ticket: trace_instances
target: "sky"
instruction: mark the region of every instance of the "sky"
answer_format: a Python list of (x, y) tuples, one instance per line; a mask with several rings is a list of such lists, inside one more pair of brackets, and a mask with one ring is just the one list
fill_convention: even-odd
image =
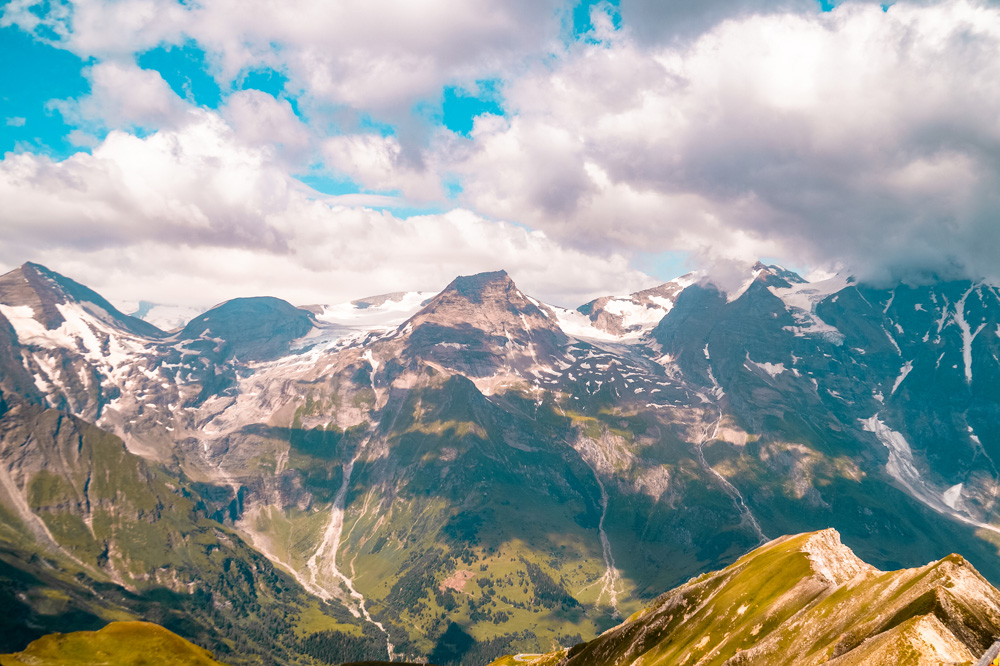
[(815, 0), (597, 0), (7, 0), (0, 13), (0, 270), (34, 260), (86, 284), (117, 303), (151, 302), (201, 308), (238, 296), (274, 295), (298, 304), (337, 302), (390, 291), (439, 290), (457, 275), (505, 268), (524, 291), (555, 304), (573, 307), (600, 295), (635, 292), (696, 268), (737, 276), (759, 257), (815, 276), (843, 271), (874, 282), (1000, 277), (1000, 4), (973, 0), (879, 2)]

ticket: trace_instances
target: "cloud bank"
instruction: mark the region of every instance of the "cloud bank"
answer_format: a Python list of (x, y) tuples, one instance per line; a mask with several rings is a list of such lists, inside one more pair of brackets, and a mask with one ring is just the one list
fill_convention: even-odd
[[(47, 107), (74, 125), (76, 142), (93, 148), (61, 160), (25, 150), (8, 152), (0, 163), (1, 221), (5, 234), (0, 263), (39, 259), (132, 300), (141, 298), (185, 304), (264, 291), (305, 303), (407, 288), (438, 289), (456, 274), (506, 267), (526, 290), (563, 304), (649, 285), (654, 280), (631, 266), (636, 257), (675, 252), (702, 266), (770, 257), (794, 266), (850, 272), (870, 280), (1000, 277), (1000, 122), (1000, 8), (984, 1), (845, 2), (824, 13), (810, 0), (683, 3), (628, 0), (587, 4), (590, 23), (574, 33), (574, 5), (555, 2), (337, 2), (251, 3), (215, 0), (180, 5), (166, 0), (82, 0), (53, 4), (13, 0), (0, 20), (89, 59), (83, 72), (91, 91), (75, 99), (52, 99)], [(158, 47), (193, 45), (205, 52), (204, 66), (222, 90), (219, 105), (210, 109), (176, 93), (158, 71), (139, 66), (139, 54)], [(440, 99), (449, 85), (473, 91), (490, 80), (500, 107), (477, 117), (467, 135), (449, 130)], [(280, 90), (241, 90), (247, 73), (264, 68), (285, 77)], [(307, 186), (308, 176), (348, 183), (336, 196), (325, 196)], [(128, 270), (144, 276), (126, 286), (117, 282)]]

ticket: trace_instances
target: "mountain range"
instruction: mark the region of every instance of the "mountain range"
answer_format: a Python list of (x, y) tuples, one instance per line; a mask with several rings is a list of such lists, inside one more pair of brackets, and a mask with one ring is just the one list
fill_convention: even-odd
[(989, 581), (1000, 582), (997, 458), (1000, 454), (1000, 292), (982, 281), (868, 286), (844, 275), (812, 283), (781, 267), (757, 264), (740, 287), (727, 293), (697, 273), (633, 295), (602, 298), (570, 311), (524, 295), (504, 271), (457, 278), (438, 294), (400, 292), (337, 305), (296, 306), (271, 297), (238, 298), (216, 306), (169, 332), (121, 312), (94, 291), (30, 262), (0, 278), (0, 596), (8, 609), (0, 651), (15, 651), (50, 631), (98, 629), (110, 620), (151, 620), (209, 649), (225, 663), (327, 663), (366, 658), (423, 658), (439, 664), (485, 663), (505, 653), (549, 651), (591, 640), (646, 607), (660, 594), (710, 570), (734, 571), (761, 544), (799, 544), (774, 538), (833, 527), (860, 558), (880, 571), (916, 567), (960, 551)]

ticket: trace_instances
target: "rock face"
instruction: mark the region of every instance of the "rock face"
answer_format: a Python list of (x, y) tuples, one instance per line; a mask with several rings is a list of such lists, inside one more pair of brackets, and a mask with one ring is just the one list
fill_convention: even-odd
[[(81, 602), (74, 607), (92, 619), (110, 612), (65, 570), (139, 597), (165, 584), (201, 631), (216, 622), (196, 608), (262, 608), (269, 621), (301, 612), (274, 606), (277, 591), (249, 601), (235, 594), (236, 579), (310, 600), (336, 623), (309, 648), (344, 660), (394, 655), (451, 664), (483, 663), (503, 652), (541, 650), (597, 636), (666, 590), (706, 571), (725, 568), (773, 536), (834, 526), (859, 557), (884, 570), (915, 566), (961, 551), (991, 580), (1000, 580), (996, 551), (1000, 439), (1000, 299), (992, 285), (966, 282), (882, 289), (839, 278), (812, 284), (779, 267), (757, 266), (729, 294), (695, 275), (625, 298), (599, 300), (576, 312), (548, 306), (521, 292), (503, 271), (458, 278), (436, 296), (408, 292), (307, 310), (270, 298), (235, 299), (198, 316), (173, 335), (143, 328), (85, 288), (40, 267), (28, 265), (0, 279), (0, 432), (4, 433), (0, 525), (6, 562)], [(875, 574), (828, 534), (799, 547), (816, 589), (847, 586)], [(948, 645), (949, 620), (940, 615), (893, 625), (891, 631)], [(41, 626), (50, 600), (25, 593), (18, 626)], [(230, 582), (205, 597), (186, 589), (203, 575)], [(130, 532), (141, 528), (174, 560), (149, 551)], [(877, 655), (895, 641), (887, 631), (864, 648)], [(104, 497), (112, 490), (98, 477), (121, 480), (120, 496)], [(294, 663), (299, 648), (287, 646), (278, 663)]]
[(123, 314), (98, 294), (90, 289), (43, 266), (29, 262), (0, 277), (0, 301), (8, 308), (20, 308), (23, 313), (32, 317), (47, 330), (56, 330), (79, 313), (66, 314), (63, 310), (66, 306), (79, 306), (71, 309), (81, 309), (109, 326), (135, 335), (153, 338), (161, 338), (165, 336), (164, 332), (142, 320)]
[[(672, 664), (769, 665), (803, 664), (915, 664), (972, 663), (1000, 635), (1000, 594), (962, 556), (952, 555), (917, 569), (883, 572), (859, 560), (850, 549), (842, 545), (835, 530), (821, 532), (779, 538), (755, 550), (721, 571), (705, 574), (664, 595), (618, 627), (589, 642), (533, 659), (528, 663), (579, 666), (640, 663), (651, 666)], [(514, 661), (509, 657), (496, 662), (498, 666)]]
[(504, 271), (458, 277), (407, 322), (407, 353), (412, 357), (441, 364), (469, 377), (484, 377), (492, 375), (502, 369), (529, 368), (533, 362), (560, 354), (569, 340), (559, 327), (549, 308), (525, 296)]
[(186, 349), (199, 351), (203, 356), (220, 361), (236, 358), (246, 361), (272, 360), (288, 353), (293, 342), (306, 335), (313, 327), (315, 322), (310, 312), (295, 307), (283, 300), (269, 297), (254, 297), (233, 299), (217, 306), (191, 320), (176, 337), (180, 340), (187, 341)]

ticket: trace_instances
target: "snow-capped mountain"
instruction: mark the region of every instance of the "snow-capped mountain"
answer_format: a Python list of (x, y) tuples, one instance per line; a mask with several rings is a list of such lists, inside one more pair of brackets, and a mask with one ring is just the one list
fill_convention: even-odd
[[(574, 312), (546, 305), (521, 291), (504, 271), (457, 278), (438, 294), (394, 293), (336, 306), (296, 307), (278, 299), (259, 297), (232, 300), (197, 316), (171, 335), (117, 311), (93, 291), (30, 263), (0, 278), (0, 426), (20, 434), (39, 409), (88, 421), (123, 439), (129, 465), (142, 465), (227, 530), (218, 539), (241, 539), (287, 574), (287, 584), (364, 629), (369, 644), (410, 656), (429, 655), (453, 619), (494, 649), (539, 650), (577, 635), (597, 635), (655, 595), (709, 569), (725, 565), (773, 536), (834, 526), (861, 556), (882, 568), (917, 565), (960, 549), (992, 580), (1000, 580), (991, 540), (1000, 528), (996, 504), (1000, 447), (1000, 295), (991, 285), (968, 282), (876, 288), (843, 276), (813, 284), (782, 268), (756, 265), (737, 290), (723, 294), (707, 276), (688, 276), (627, 297), (597, 299)], [(3, 505), (26, 526), (11, 528), (25, 544), (51, 539), (64, 562), (81, 562), (90, 576), (140, 586), (137, 543), (107, 534), (104, 554), (52, 526), (87, 519), (85, 484), (67, 481), (76, 499), (51, 501), (32, 489), (72, 467), (29, 461), (17, 437), (5, 440)], [(544, 613), (553, 617), (528, 633), (510, 628)]]
[(615, 340), (635, 340), (656, 326), (672, 308), (678, 295), (687, 287), (697, 282), (700, 276), (691, 273), (658, 286), (621, 297), (608, 296), (599, 298), (581, 306), (574, 312), (584, 316), (588, 321), (584, 323), (567, 313), (560, 317), (562, 327), (585, 337), (608, 337)]

